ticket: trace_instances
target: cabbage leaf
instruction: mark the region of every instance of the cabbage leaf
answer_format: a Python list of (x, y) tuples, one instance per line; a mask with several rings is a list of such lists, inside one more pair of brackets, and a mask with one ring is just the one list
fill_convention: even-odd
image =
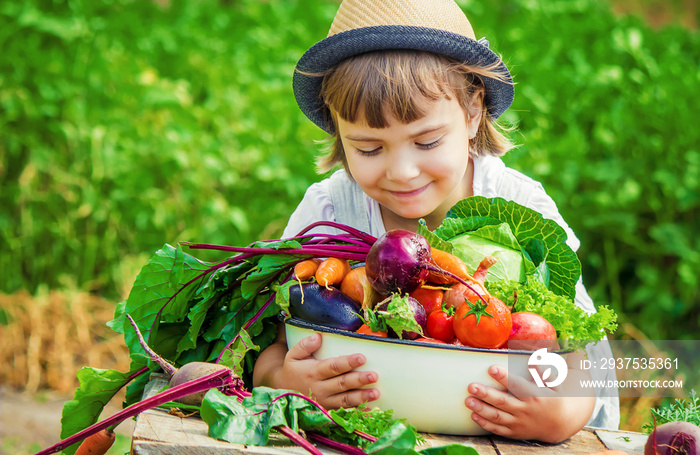
[(576, 254), (566, 243), (567, 235), (563, 228), (554, 221), (543, 217), (539, 212), (503, 198), (488, 198), (481, 196), (473, 196), (460, 201), (451, 208), (442, 224), (431, 233), (423, 223), (419, 230), (433, 246), (444, 249), (461, 258), (472, 271), (485, 256), (492, 255), (499, 258), (499, 262), (490, 269), (487, 277), (488, 281), (511, 280), (523, 283), (529, 280), (535, 280), (544, 284), (555, 294), (574, 299), (576, 283), (581, 274), (581, 264)]

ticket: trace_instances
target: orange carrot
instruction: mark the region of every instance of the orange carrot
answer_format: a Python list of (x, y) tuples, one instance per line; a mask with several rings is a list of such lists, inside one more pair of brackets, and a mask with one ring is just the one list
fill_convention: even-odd
[(444, 344), (451, 344), (444, 341), (438, 339), (427, 337), (419, 337), (412, 341), (415, 341), (427, 343)]
[(115, 440), (115, 434), (111, 429), (106, 428), (84, 439), (83, 441), (75, 453), (75, 455), (102, 455), (106, 454), (113, 444)]
[(340, 290), (357, 303), (361, 304), (363, 308), (371, 308), (383, 298), (371, 285), (366, 273), (365, 266), (361, 266), (352, 269), (345, 276), (340, 285)]
[(304, 260), (296, 264), (294, 268), (294, 275), (297, 280), (302, 281), (306, 281), (315, 276), (315, 274), (321, 261), (321, 260), (317, 258), (313, 258)]
[[(431, 248), (431, 254), (433, 261), (436, 265), (444, 270), (452, 273), (466, 281), (472, 279), (465, 263), (458, 257), (442, 250), (435, 248)], [(453, 278), (431, 271), (428, 277), (428, 282), (440, 284), (453, 284), (459, 282)]]
[(339, 285), (350, 271), (351, 268), (347, 260), (338, 258), (331, 257), (324, 260), (320, 263), (316, 271), (315, 276), (317, 283), (321, 286), (327, 287)]
[(363, 323), (356, 331), (356, 333), (357, 333), (376, 336), (381, 337), (388, 337), (388, 333), (385, 331), (377, 330), (379, 331), (373, 331), (367, 324)]

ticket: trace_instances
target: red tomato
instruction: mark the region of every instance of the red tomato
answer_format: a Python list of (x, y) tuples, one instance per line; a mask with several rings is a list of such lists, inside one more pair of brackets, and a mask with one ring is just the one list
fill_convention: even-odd
[(512, 319), (509, 307), (496, 297), (487, 296), (488, 305), (479, 299), (473, 303), (467, 302), (459, 307), (454, 317), (453, 324), (455, 335), (464, 345), (482, 348), (498, 348), (504, 345), (508, 339), (512, 328)]
[(439, 289), (435, 289), (424, 287), (420, 287), (409, 294), (409, 296), (414, 298), (425, 308), (427, 315), (433, 311), (440, 309), (443, 301), (444, 290)]
[(453, 325), (454, 316), (442, 310), (436, 310), (428, 314), (427, 321), (426, 330), (428, 337), (430, 337), (447, 342), (451, 341), (455, 336)]

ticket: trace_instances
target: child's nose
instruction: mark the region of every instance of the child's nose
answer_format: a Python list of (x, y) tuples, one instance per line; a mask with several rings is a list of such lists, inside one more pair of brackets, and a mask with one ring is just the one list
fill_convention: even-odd
[(407, 182), (416, 177), (421, 173), (418, 165), (415, 161), (405, 154), (393, 158), (387, 165), (387, 178), (396, 182)]

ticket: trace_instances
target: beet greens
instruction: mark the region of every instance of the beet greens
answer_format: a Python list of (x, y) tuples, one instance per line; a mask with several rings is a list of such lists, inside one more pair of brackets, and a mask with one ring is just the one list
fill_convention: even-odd
[[(251, 384), (252, 367), (259, 351), (270, 345), (276, 334), (278, 313), (286, 308), (286, 282), (295, 263), (309, 257), (337, 256), (357, 261), (363, 258), (376, 238), (336, 223), (316, 223), (292, 239), (259, 241), (242, 248), (197, 244), (163, 245), (140, 271), (126, 300), (117, 306), (114, 320), (107, 325), (123, 335), (131, 356), (131, 365), (128, 372), (85, 367), (78, 372), (80, 383), (73, 400), (66, 403), (63, 411), (61, 437), (65, 439), (95, 424), (103, 408), (122, 387), (127, 387), (125, 407), (139, 402), (149, 378), (148, 372), (161, 368), (145, 355), (135, 332), (126, 317), (126, 313), (132, 316), (145, 341), (174, 363), (175, 368), (193, 361), (221, 363), (233, 369), (246, 384)], [(235, 254), (220, 263), (205, 262), (184, 252), (183, 248), (215, 249)], [(307, 233), (316, 226), (335, 228), (340, 234)], [(72, 454), (76, 448), (68, 449), (63, 453)]]
[[(240, 387), (227, 387), (236, 394), (252, 383), (252, 369), (259, 353), (273, 342), (277, 331), (278, 313), (288, 314), (289, 287), (295, 283), (291, 278), (293, 266), (304, 259), (330, 257), (344, 258), (354, 263), (367, 261), (369, 251), (377, 241), (375, 237), (338, 223), (318, 222), (307, 227), (294, 238), (258, 241), (242, 247), (183, 242), (174, 247), (167, 244), (154, 255), (139, 273), (127, 299), (119, 305), (109, 326), (123, 335), (131, 357), (130, 372), (86, 368), (78, 372), (82, 382), (73, 399), (64, 406), (61, 437), (66, 438), (78, 434), (95, 424), (104, 406), (120, 389), (128, 384), (125, 406), (143, 405), (141, 399), (150, 372), (163, 367), (145, 354), (142, 344), (148, 344), (173, 362), (175, 368), (194, 361), (219, 363), (228, 367), (240, 378)], [(218, 263), (205, 262), (184, 252), (182, 248), (216, 250), (233, 255)], [(334, 234), (310, 232), (316, 227), (336, 230)], [(435, 266), (423, 260), (418, 267), (435, 270)], [(127, 312), (133, 318), (134, 328), (126, 318)], [(64, 452), (72, 455), (72, 448)]]

